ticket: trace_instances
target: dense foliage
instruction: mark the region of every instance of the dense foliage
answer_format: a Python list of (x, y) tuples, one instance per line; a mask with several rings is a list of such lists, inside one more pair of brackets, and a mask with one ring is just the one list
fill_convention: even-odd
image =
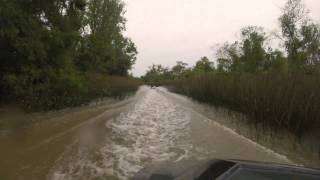
[(207, 57), (203, 57), (199, 60), (198, 60), (195, 66), (191, 68), (188, 67), (188, 64), (181, 61), (177, 61), (175, 67), (174, 65), (171, 69), (167, 67), (163, 67), (162, 65), (152, 65), (149, 69), (144, 76), (140, 77), (148, 84), (155, 84), (159, 85), (169, 81), (182, 79), (183, 78), (187, 78), (195, 75), (204, 73), (215, 72), (215, 70), (214, 63), (210, 61)]
[(194, 67), (188, 67), (184, 62), (179, 62), (172, 69), (163, 67), (159, 65), (151, 67), (143, 78), (148, 83), (160, 83), (168, 86), (174, 91), (185, 94), (199, 100), (220, 106), (224, 106), (234, 110), (239, 111), (247, 115), (251, 121), (262, 126), (288, 130), (289, 131), (300, 137), (306, 133), (317, 133), (320, 126), (320, 116), (319, 112), (320, 106), (320, 69), (319, 65), (320, 61), (320, 27), (308, 17), (307, 11), (300, 0), (288, 0), (279, 19), (281, 31), (281, 35), (277, 35), (277, 41), (282, 43), (284, 51), (273, 47), (275, 43), (270, 42), (270, 36), (260, 27), (255, 27), (251, 26), (241, 29), (241, 36), (239, 40), (232, 43), (226, 43), (220, 46), (216, 52), (216, 66), (205, 57), (198, 61)]
[(123, 16), (124, 10), (124, 3), (120, 0), (22, 0), (0, 0), (0, 98), (3, 100), (18, 101), (30, 108), (45, 109), (58, 108), (63, 106), (74, 105), (81, 103), (83, 98), (88, 92), (88, 83), (85, 74), (89, 72), (99, 73), (105, 75), (111, 75), (126, 76), (128, 71), (135, 62), (137, 51), (133, 42), (128, 38), (122, 35), (125, 28), (125, 20)]

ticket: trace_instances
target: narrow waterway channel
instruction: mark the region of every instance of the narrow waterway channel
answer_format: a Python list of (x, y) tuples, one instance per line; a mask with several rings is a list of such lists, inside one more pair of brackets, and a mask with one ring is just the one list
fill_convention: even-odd
[(199, 159), (219, 158), (251, 160), (292, 164), (286, 157), (262, 146), (236, 133), (232, 130), (209, 118), (185, 103), (195, 103), (184, 97), (175, 98), (173, 94), (161, 88), (152, 89), (148, 87), (142, 87), (135, 96), (120, 102), (109, 104), (84, 107), (71, 111), (67, 110), (48, 120), (43, 120), (26, 127), (13, 129), (1, 134), (0, 138), (1, 146), (0, 152), (2, 161), (0, 163), (0, 173), (1, 179), (47, 179), (51, 180), (96, 179), (117, 179), (122, 180), (129, 179), (138, 171), (152, 162), (161, 161), (179, 161), (192, 158)]

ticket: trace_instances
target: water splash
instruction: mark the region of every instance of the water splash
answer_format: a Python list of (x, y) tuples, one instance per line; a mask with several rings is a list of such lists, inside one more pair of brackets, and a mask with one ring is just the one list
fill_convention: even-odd
[(117, 117), (105, 123), (106, 131), (108, 132), (103, 146), (92, 151), (88, 150), (91, 148), (80, 147), (73, 160), (68, 160), (68, 166), (63, 168), (60, 166), (53, 174), (52, 179), (56, 180), (65, 179), (103, 179), (107, 178), (112, 179), (127, 179), (133, 175), (147, 164), (157, 161), (163, 161), (170, 160), (177, 161), (189, 157), (189, 152), (192, 146), (181, 141), (179, 139), (186, 136), (187, 131), (190, 120), (189, 114), (182, 108), (172, 102), (155, 90), (151, 90), (146, 93), (144, 97), (137, 102), (132, 109), (127, 112), (122, 113)]
[(169, 101), (165, 97), (154, 91), (150, 91), (143, 100), (137, 103), (133, 109), (127, 113), (121, 114), (121, 116), (114, 120), (106, 123), (106, 127), (112, 131), (112, 136), (107, 138), (107, 145), (102, 150), (106, 161), (110, 161), (115, 174), (121, 179), (126, 179), (126, 177), (130, 177), (139, 170), (146, 164), (156, 161), (163, 161), (175, 159), (179, 159), (187, 153), (183, 148), (180, 149), (177, 145), (179, 137), (183, 136), (189, 122), (189, 116), (181, 108)]

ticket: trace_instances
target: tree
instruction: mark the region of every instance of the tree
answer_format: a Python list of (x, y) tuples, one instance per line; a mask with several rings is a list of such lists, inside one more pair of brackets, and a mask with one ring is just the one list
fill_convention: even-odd
[(320, 61), (320, 26), (316, 24), (312, 23), (308, 23), (310, 24), (303, 25), (301, 28), (302, 42), (302, 51), (304, 55), (303, 55), (306, 59), (306, 64), (313, 65), (319, 65)]
[(166, 68), (161, 65), (155, 65), (153, 64), (147, 71), (144, 77), (144, 81), (150, 84), (157, 84), (161, 81), (166, 80), (170, 80), (172, 76), (171, 77), (171, 73), (169, 69), (170, 68)]
[(240, 68), (240, 53), (239, 44), (238, 42), (234, 42), (233, 44), (226, 43), (224, 44), (219, 48), (218, 49), (216, 53), (217, 62), (218, 62), (217, 70), (220, 72), (229, 72), (240, 71), (239, 66)]
[(29, 98), (38, 98), (50, 96), (56, 91), (61, 91), (66, 87), (73, 89), (78, 89), (82, 86), (79, 79), (73, 62), (75, 48), (80, 38), (80, 30), (82, 21), (81, 16), (85, 5), (84, 1), (78, 0), (23, 1), (15, 0), (10, 1), (2, 0), (0, 6), (0, 31), (1, 63), (0, 61), (1, 81), (0, 88), (2, 92), (5, 91), (5, 96), (14, 94), (22, 99)]
[(264, 45), (266, 38), (265, 33), (261, 27), (249, 26), (241, 29), (241, 41), (239, 42), (237, 41), (231, 44), (226, 43), (219, 48), (216, 53), (217, 60), (218, 64), (217, 68), (219, 72), (248, 72), (253, 73), (263, 71), (266, 58), (266, 51)]
[(305, 7), (300, 0), (288, 0), (279, 19), (282, 30), (282, 34), (284, 38), (284, 44), (287, 51), (289, 63), (294, 66), (309, 65), (313, 65), (319, 62), (319, 45), (320, 39), (319, 26), (313, 23), (308, 16), (308, 12)]
[(174, 77), (175, 75), (175, 78), (181, 78), (186, 71), (187, 70), (187, 66), (188, 64), (181, 61), (177, 61), (175, 66), (172, 67), (172, 73)]
[(241, 30), (242, 41), (241, 48), (241, 55), (240, 59), (241, 63), (241, 69), (245, 72), (250, 72), (252, 73), (257, 72), (263, 70), (263, 65), (265, 61), (266, 52), (265, 51), (264, 46), (264, 42), (266, 38), (263, 29), (260, 27), (248, 26), (250, 27), (246, 27)]
[(84, 36), (79, 49), (79, 56), (77, 64), (82, 71), (93, 71), (105, 73), (113, 75), (127, 75), (129, 69), (130, 70), (136, 59), (137, 50), (135, 44), (128, 38), (123, 36), (123, 30), (125, 30), (125, 23), (126, 21), (123, 15), (124, 11), (124, 5), (122, 1), (118, 0), (90, 0), (88, 3), (88, 7), (85, 16), (85, 21), (86, 23), (83, 28)]
[(270, 47), (266, 53), (266, 60), (263, 67), (264, 71), (271, 71), (275, 73), (279, 73), (286, 74), (288, 70), (288, 66), (287, 59), (282, 52), (276, 49), (277, 50), (274, 50), (271, 48)]
[(206, 56), (204, 57), (203, 57), (195, 63), (197, 64), (195, 66), (193, 69), (194, 72), (200, 73), (209, 72), (213, 72), (215, 70), (214, 63), (210, 61), (209, 60)]

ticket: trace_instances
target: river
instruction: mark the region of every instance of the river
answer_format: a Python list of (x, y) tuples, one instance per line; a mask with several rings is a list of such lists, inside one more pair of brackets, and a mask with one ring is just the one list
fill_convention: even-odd
[[(78, 180), (93, 179), (124, 180), (129, 179), (139, 170), (151, 163), (161, 161), (179, 161), (187, 159), (201, 159), (218, 158), (251, 160), (292, 164), (289, 159), (238, 134), (234, 131), (193, 108), (197, 104), (190, 99), (169, 92), (163, 88), (156, 88), (142, 87), (133, 97), (120, 101), (104, 103), (72, 109), (50, 114), (25, 116), (30, 119), (36, 118), (35, 123), (2, 131), (0, 135), (1, 150), (0, 177), (7, 180), (15, 179), (20, 180), (28, 179), (40, 180), (44, 179), (53, 180)], [(191, 107), (185, 104), (194, 104)]]

